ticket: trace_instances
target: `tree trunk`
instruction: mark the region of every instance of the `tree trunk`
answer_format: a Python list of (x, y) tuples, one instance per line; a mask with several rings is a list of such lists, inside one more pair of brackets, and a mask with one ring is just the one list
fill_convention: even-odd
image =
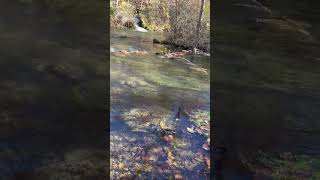
[(205, 4), (205, 0), (201, 0), (201, 4), (200, 9), (198, 22), (196, 28), (196, 37), (193, 47), (194, 49), (197, 48), (199, 41), (200, 34), (201, 24), (203, 13), (204, 6)]
[[(178, 0), (175, 0), (175, 23), (176, 25), (178, 22)], [(177, 26), (175, 25), (174, 32), (175, 37), (177, 34)]]

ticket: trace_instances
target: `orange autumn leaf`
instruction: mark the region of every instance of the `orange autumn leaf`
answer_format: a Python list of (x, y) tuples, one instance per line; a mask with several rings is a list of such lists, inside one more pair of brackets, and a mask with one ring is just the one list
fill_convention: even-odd
[(175, 174), (175, 180), (182, 180), (183, 178), (181, 174)]

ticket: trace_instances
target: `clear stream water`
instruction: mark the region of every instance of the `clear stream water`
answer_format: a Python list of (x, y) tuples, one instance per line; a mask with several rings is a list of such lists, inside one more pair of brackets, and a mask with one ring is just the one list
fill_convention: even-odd
[[(206, 168), (203, 162), (195, 161), (195, 155), (198, 151), (204, 154), (209, 158), (208, 152), (202, 149), (202, 143), (206, 140), (205, 136), (197, 135), (197, 133), (191, 134), (185, 131), (187, 127), (191, 127), (192, 123), (188, 119), (188, 115), (182, 115), (178, 122), (175, 121), (175, 116), (179, 108), (182, 108), (184, 112), (199, 111), (204, 111), (209, 119), (210, 101), (210, 94), (209, 75), (203, 72), (193, 70), (189, 64), (184, 60), (163, 58), (155, 55), (165, 48), (161, 45), (153, 44), (152, 42), (153, 38), (163, 39), (162, 35), (150, 32), (144, 33), (138, 32), (133, 30), (111, 29), (111, 33), (110, 44), (112, 49), (145, 51), (149, 54), (142, 55), (111, 53), (110, 72), (111, 108), (110, 120), (111, 122), (110, 140), (111, 160), (111, 176), (113, 179), (134, 174), (143, 178), (154, 178), (167, 179), (173, 177), (179, 171), (183, 177), (206, 179), (210, 178), (205, 173)], [(177, 131), (174, 135), (176, 146), (184, 144), (184, 147), (174, 147), (174, 144), (166, 143), (162, 138), (163, 134), (159, 130), (159, 123), (165, 119), (166, 125)], [(198, 67), (206, 68), (210, 74), (209, 61), (209, 57), (199, 56), (190, 56), (186, 57)], [(170, 158), (168, 153), (171, 153), (174, 158), (175, 163), (165, 163)], [(146, 154), (151, 155), (150, 159), (143, 159)]]

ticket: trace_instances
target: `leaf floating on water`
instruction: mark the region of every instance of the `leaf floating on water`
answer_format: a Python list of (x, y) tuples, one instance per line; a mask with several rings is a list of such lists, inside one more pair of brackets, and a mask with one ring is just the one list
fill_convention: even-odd
[(187, 126), (187, 130), (189, 133), (193, 133), (196, 132), (192, 129), (194, 128), (188, 128)]

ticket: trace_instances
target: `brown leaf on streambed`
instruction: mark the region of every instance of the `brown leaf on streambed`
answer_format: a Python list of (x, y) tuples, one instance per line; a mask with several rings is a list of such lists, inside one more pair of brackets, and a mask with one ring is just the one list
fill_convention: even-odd
[(175, 174), (175, 180), (182, 180), (183, 178), (181, 174)]
[(208, 151), (210, 150), (208, 143), (207, 142), (203, 144), (202, 148)]
[(150, 156), (151, 157), (149, 154), (145, 154), (142, 158), (142, 160), (146, 161), (150, 160)]
[(164, 141), (168, 142), (172, 142), (174, 138), (173, 139), (173, 135), (166, 135), (163, 137)]

